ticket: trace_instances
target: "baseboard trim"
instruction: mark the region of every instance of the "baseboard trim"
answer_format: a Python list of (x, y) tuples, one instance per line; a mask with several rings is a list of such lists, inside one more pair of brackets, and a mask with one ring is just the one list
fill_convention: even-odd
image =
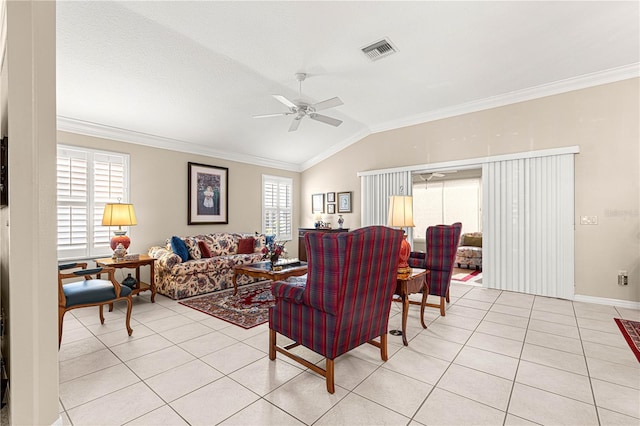
[(574, 295), (574, 301), (607, 305), (615, 306), (632, 309), (640, 310), (640, 302), (629, 301), (627, 300), (614, 299), (598, 297), (582, 295)]

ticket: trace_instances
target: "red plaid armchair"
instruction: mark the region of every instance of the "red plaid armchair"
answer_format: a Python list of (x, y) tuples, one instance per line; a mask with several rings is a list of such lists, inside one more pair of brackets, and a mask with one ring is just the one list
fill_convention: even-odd
[[(440, 308), (441, 315), (445, 317), (445, 301), (449, 303), (449, 289), (459, 240), (461, 234), (462, 224), (458, 222), (451, 225), (440, 225), (428, 227), (426, 233), (426, 239), (427, 253), (412, 252), (410, 256), (409, 263), (411, 267), (427, 269), (430, 271), (428, 275), (427, 282), (428, 292), (423, 292), (423, 299), (421, 307), (421, 313), (423, 314), (425, 306), (435, 307)], [(440, 304), (426, 303), (428, 295), (440, 296)]]
[[(387, 361), (387, 333), (390, 308), (397, 281), (398, 256), (403, 235), (402, 231), (382, 226), (370, 226), (350, 232), (334, 233), (306, 233), (305, 239), (308, 261), (308, 272), (306, 284), (296, 285), (285, 281), (273, 282), (272, 289), (276, 301), (269, 313), (269, 358), (274, 361), (277, 351), (293, 359), (326, 378), (327, 391), (334, 394), (334, 359), (367, 341), (380, 348), (382, 360)], [(290, 348), (302, 345), (326, 357), (326, 369), (322, 369), (316, 365), (290, 352)], [(285, 347), (278, 346), (276, 342), (276, 332), (292, 339), (295, 343)]]

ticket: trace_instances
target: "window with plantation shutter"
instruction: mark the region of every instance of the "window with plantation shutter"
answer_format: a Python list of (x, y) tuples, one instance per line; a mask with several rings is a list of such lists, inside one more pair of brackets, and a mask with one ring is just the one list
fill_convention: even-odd
[(57, 246), (59, 259), (76, 259), (111, 255), (109, 244), (113, 229), (101, 225), (104, 207), (107, 202), (128, 202), (128, 173), (129, 155), (107, 152), (77, 147), (58, 145), (57, 159)]
[(275, 235), (277, 240), (287, 241), (292, 239), (292, 186), (293, 182), (291, 178), (263, 175), (263, 232), (267, 235)]

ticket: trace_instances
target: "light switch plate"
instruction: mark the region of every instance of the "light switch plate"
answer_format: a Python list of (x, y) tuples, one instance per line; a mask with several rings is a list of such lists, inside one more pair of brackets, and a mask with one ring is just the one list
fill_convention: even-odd
[(581, 216), (580, 219), (580, 224), (583, 225), (597, 225), (598, 223), (598, 217), (596, 216)]

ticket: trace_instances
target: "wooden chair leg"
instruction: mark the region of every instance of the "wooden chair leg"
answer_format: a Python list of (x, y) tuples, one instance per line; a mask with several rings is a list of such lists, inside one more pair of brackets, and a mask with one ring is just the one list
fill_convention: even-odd
[(387, 341), (387, 333), (385, 333), (380, 336), (380, 342), (381, 358), (384, 362), (388, 360)]
[(445, 310), (445, 297), (440, 297), (440, 312), (441, 316), (445, 316), (446, 315)]
[(66, 309), (59, 307), (59, 313), (58, 317), (59, 323), (59, 347), (60, 349), (61, 344), (63, 328), (63, 319), (66, 312)]
[(103, 305), (99, 305), (99, 315), (101, 323), (102, 324), (104, 324), (104, 318), (103, 309)]
[(450, 301), (449, 292), (449, 288), (447, 288), (446, 297), (446, 302), (449, 303)]
[(276, 331), (270, 328), (269, 331), (269, 359), (271, 360), (275, 360), (276, 356)]
[[(132, 308), (132, 300), (130, 296), (126, 298), (127, 305), (126, 324), (126, 328), (129, 336), (131, 336), (133, 331), (130, 325), (130, 320)], [(102, 304), (100, 307), (102, 311)]]
[(335, 393), (334, 378), (334, 360), (330, 359), (326, 359), (326, 381), (327, 391), (331, 394)]
[(424, 321), (424, 312), (426, 305), (428, 294), (428, 289), (424, 289), (426, 290), (423, 290), (422, 298), (420, 310), (420, 316), (421, 324), (423, 328), (427, 328), (427, 327)]

